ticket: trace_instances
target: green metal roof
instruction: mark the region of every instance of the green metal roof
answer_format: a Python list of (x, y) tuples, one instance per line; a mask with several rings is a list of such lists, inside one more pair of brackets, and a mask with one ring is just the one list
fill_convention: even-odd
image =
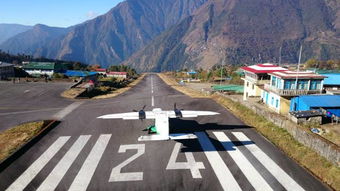
[(62, 69), (62, 65), (61, 64), (57, 64), (52, 62), (31, 62), (23, 66), (24, 69), (34, 69), (51, 70), (55, 70)]
[(244, 89), (244, 86), (238, 85), (216, 85), (212, 87), (213, 90), (218, 91), (233, 91), (237, 93), (243, 93)]

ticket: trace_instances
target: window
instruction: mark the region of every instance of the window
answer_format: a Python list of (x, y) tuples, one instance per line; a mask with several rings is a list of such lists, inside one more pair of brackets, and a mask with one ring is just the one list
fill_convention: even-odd
[(317, 81), (313, 80), (311, 82), (310, 89), (312, 90), (316, 90), (317, 88)]
[(247, 87), (249, 87), (249, 82), (247, 82)]
[(276, 77), (274, 76), (272, 76), (272, 86), (275, 87), (276, 85)]
[(290, 80), (286, 80), (285, 82), (284, 80), (284, 89), (291, 89), (291, 81)]
[(277, 79), (277, 86), (275, 86), (279, 89), (281, 89), (281, 79)]
[(321, 80), (318, 80), (316, 83), (316, 89), (319, 90), (321, 89)]
[(302, 90), (307, 89), (308, 89), (307, 85), (308, 87), (308, 81), (306, 80), (299, 80), (298, 83), (298, 89)]
[(254, 84), (252, 84), (252, 88), (254, 91)]
[(274, 104), (274, 97), (272, 97), (271, 102), (272, 107)]
[(279, 101), (280, 100), (276, 99), (276, 108), (279, 108)]

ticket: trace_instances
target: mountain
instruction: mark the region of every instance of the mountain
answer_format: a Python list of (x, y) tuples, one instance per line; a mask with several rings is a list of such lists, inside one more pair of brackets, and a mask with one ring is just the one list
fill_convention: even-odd
[(0, 24), (0, 44), (7, 40), (8, 39), (18, 34), (26, 31), (32, 28), (31, 26), (28, 26), (16, 24)]
[(189, 17), (156, 38), (148, 45), (131, 56), (124, 64), (130, 65), (141, 71), (160, 71), (187, 68), (209, 68), (217, 64), (221, 64), (223, 60), (228, 64), (252, 64), (256, 62), (278, 61), (280, 47), (282, 47), (282, 62), (296, 63), (298, 59), (298, 51), (301, 43), (303, 47), (303, 61), (312, 58), (325, 59), (340, 59), (340, 3), (335, 0), (224, 0), (210, 0), (197, 10)]
[[(81, 61), (90, 64), (100, 64), (104, 67), (122, 62), (135, 52), (146, 45), (157, 36), (167, 29), (193, 13), (198, 8), (204, 4), (207, 0), (126, 0), (115, 7), (105, 14), (94, 19), (73, 27), (67, 34), (54, 39), (44, 39), (42, 43), (41, 39), (36, 39), (37, 33), (32, 33), (14, 37), (7, 43), (0, 46), (3, 50), (9, 50), (11, 53), (20, 51), (26, 53), (32, 53), (36, 56), (43, 56), (51, 58)], [(16, 42), (20, 42), (24, 40), (28, 41), (30, 46), (26, 46), (20, 49)]]
[(61, 37), (67, 33), (71, 28), (63, 28), (51, 27), (41, 24), (37, 24), (31, 29), (25, 32), (19, 34), (7, 40), (0, 45), (0, 49), (7, 51), (13, 54), (23, 53), (32, 55), (37, 56), (43, 56), (44, 51), (49, 48), (47, 45), (53, 41)]

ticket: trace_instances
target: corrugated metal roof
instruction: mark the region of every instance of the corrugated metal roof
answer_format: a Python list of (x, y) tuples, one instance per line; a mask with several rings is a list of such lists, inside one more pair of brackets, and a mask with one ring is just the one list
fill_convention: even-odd
[(52, 62), (29, 62), (29, 63), (24, 65), (23, 68), (26, 69), (37, 69), (50, 70), (54, 70), (58, 68), (56, 67), (60, 65)]
[(298, 98), (300, 102), (303, 102), (310, 107), (340, 107), (340, 95), (306, 95), (304, 96), (299, 96), (299, 98)]
[(324, 79), (324, 85), (340, 85), (340, 73), (336, 73), (334, 74), (321, 74), (323, 75), (327, 77), (327, 78)]
[(83, 77), (95, 75), (98, 73), (96, 72), (80, 71), (70, 70), (68, 70), (63, 74), (70, 77)]
[(259, 73), (269, 73), (279, 71), (286, 71), (287, 69), (280, 67), (279, 66), (267, 63), (265, 64), (261, 64), (244, 67), (242, 67), (240, 68), (246, 71), (258, 74)]

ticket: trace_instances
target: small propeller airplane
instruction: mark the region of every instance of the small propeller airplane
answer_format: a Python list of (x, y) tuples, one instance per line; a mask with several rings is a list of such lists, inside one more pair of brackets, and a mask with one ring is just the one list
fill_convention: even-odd
[[(175, 102), (174, 106), (174, 110), (170, 111), (164, 111), (160, 108), (155, 108), (151, 111), (144, 111), (145, 105), (141, 110), (137, 111), (138, 110), (133, 110), (133, 112), (124, 113), (110, 114), (101, 116), (96, 118), (105, 119), (115, 119), (132, 120), (136, 120), (155, 119), (155, 126), (152, 126), (151, 132), (156, 133), (148, 136), (142, 136), (138, 138), (138, 141), (154, 141), (158, 140), (181, 139), (191, 139), (198, 138), (193, 134), (169, 134), (169, 118), (192, 118), (200, 116), (208, 116), (217, 115), (220, 113), (209, 111), (194, 111), (177, 109)], [(150, 127), (149, 130), (150, 133)]]

